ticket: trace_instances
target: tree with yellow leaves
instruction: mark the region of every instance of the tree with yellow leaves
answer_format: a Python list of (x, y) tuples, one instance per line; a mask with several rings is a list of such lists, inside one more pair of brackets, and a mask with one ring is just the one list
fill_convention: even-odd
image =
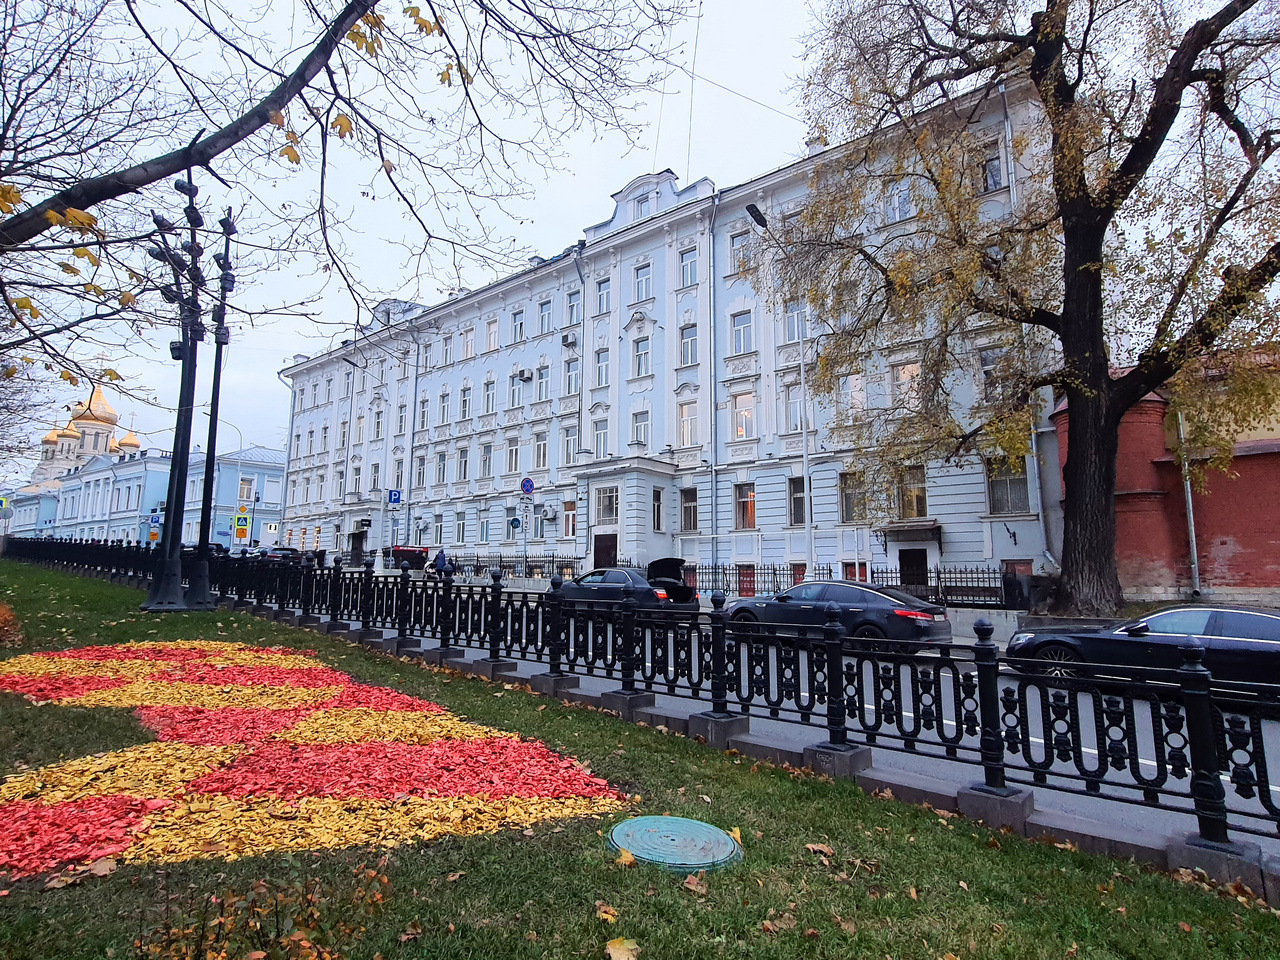
[[(421, 261), (439, 247), (454, 261), (498, 256), (477, 208), (516, 194), (524, 185), (511, 165), (516, 158), (546, 165), (566, 133), (585, 124), (625, 128), (628, 95), (651, 84), (662, 33), (683, 13), (680, 0), (556, 0), (541, 5), (502, 0), (437, 0), (406, 6), (358, 0), (318, 5), (267, 4), (247, 19), (242, 3), (178, 1), (161, 13), (129, 0), (13, 0), (0, 11), (0, 310), (6, 322), (0, 349), (43, 351), (56, 364), (76, 368), (81, 338), (101, 341), (109, 325), (173, 322), (137, 249), (153, 228), (146, 210), (168, 205), (168, 195), (147, 203), (153, 187), (200, 168), (251, 198), (301, 169), (311, 173), (308, 201), (257, 202), (236, 220), (276, 249), (259, 256), (261, 265), (310, 253), (348, 284), (359, 310), (380, 292), (364, 291), (345, 261), (341, 226), (376, 187), (397, 200), (419, 237), (408, 245)], [(345, 172), (363, 165), (369, 171), (363, 189)], [(338, 150), (344, 152), (344, 174), (329, 177)], [(512, 117), (536, 117), (525, 125), (508, 125)]]
[(803, 213), (780, 227), (757, 261), (757, 270), (786, 296), (805, 298), (823, 323), (816, 382), (832, 394), (871, 352), (895, 344), (915, 357), (909, 384), (891, 384), (878, 406), (869, 399), (845, 426), (866, 460), (893, 466), (967, 456), (1022, 458), (1047, 404), (1066, 401), (1069, 419), (1059, 610), (1110, 615), (1123, 603), (1115, 559), (1115, 481), (1119, 420), (1142, 396), (1164, 387), (1192, 417), (1197, 442), (1230, 449), (1230, 431), (1267, 415), (1280, 397), (1273, 371), (1280, 332), (1272, 287), (1280, 266), (1280, 182), (1277, 178), (1280, 24), (1274, 4), (1229, 0), (1189, 6), (1039, 0), (828, 0), (812, 40), (805, 96), (814, 129), (850, 144), (819, 165)]

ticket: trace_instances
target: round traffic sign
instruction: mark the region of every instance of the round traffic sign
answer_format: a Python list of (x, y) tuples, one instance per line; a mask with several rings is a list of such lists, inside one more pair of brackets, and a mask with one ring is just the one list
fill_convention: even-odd
[(533, 493), (535, 488), (532, 479), (528, 477), (524, 477), (521, 482), (521, 489), (524, 494), (529, 495)]

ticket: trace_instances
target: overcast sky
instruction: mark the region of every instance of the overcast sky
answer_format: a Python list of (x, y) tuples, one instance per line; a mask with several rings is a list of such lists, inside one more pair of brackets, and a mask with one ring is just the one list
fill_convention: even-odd
[[(636, 116), (645, 126), (632, 150), (617, 133), (582, 131), (568, 145), (560, 170), (517, 169), (532, 189), (532, 198), (507, 205), (518, 218), (492, 225), (542, 257), (556, 254), (582, 237), (582, 228), (612, 216), (610, 196), (637, 175), (670, 167), (683, 185), (707, 175), (721, 188), (743, 181), (802, 156), (807, 131), (795, 102), (797, 81), (802, 72), (800, 37), (809, 29), (809, 11), (802, 0), (704, 0), (696, 40), (696, 82), (677, 72), (667, 81), (665, 97), (655, 93), (646, 98)], [(331, 282), (318, 304), (325, 323), (322, 328), (301, 319), (280, 320), (235, 333), (223, 375), (221, 420), (225, 423), (218, 445), (225, 452), (252, 443), (284, 447), (288, 418), (288, 394), (275, 375), (295, 353), (315, 354), (340, 338), (336, 324), (350, 325), (355, 316), (348, 293)], [(115, 364), (132, 385), (143, 385), (159, 404), (153, 407), (108, 393), (121, 415), (122, 431), (133, 422), (146, 447), (170, 447), (179, 365), (168, 358), (168, 331), (158, 336), (150, 358), (121, 360)], [(392, 246), (367, 232), (351, 245), (365, 281), (383, 292), (429, 303), (444, 299), (440, 283), (407, 277)], [(233, 296), (253, 303), (306, 299), (320, 289), (316, 277), (285, 268), (242, 284)], [(681, 26), (675, 38), (681, 65), (694, 66), (695, 20)], [(197, 399), (207, 405), (212, 350), (201, 348)], [(193, 443), (202, 446), (208, 418), (197, 414)], [(465, 279), (473, 289), (496, 278), (478, 273)], [(392, 235), (401, 225), (388, 216), (386, 230)], [(208, 195), (206, 214), (220, 201), (216, 194)]]

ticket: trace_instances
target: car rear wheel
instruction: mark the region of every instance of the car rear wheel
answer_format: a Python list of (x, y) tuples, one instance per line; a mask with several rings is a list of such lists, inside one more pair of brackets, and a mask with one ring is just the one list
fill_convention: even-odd
[(1049, 644), (1038, 650), (1034, 658), (1042, 663), (1040, 671), (1044, 675), (1054, 677), (1071, 678), (1076, 676), (1077, 672), (1072, 665), (1081, 662), (1080, 656), (1072, 649), (1062, 644)]
[(854, 630), (852, 636), (859, 639), (885, 639), (886, 635), (881, 629), (873, 625), (865, 624)]
[(758, 622), (758, 618), (755, 614), (748, 611), (738, 611), (733, 614), (730, 619), (734, 622), (747, 623), (753, 623)]

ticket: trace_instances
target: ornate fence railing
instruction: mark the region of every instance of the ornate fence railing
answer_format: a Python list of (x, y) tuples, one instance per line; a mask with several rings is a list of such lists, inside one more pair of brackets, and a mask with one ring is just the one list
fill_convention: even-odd
[[(986, 788), (998, 792), (1013, 784), (1091, 795), (1195, 815), (1203, 838), (1222, 843), (1231, 831), (1268, 835), (1280, 833), (1280, 792), (1270, 779), (1270, 763), (1280, 746), (1280, 685), (1215, 680), (1203, 664), (1204, 646), (1188, 643), (1179, 669), (1077, 664), (1075, 677), (1048, 677), (1030, 664), (1005, 658), (980, 620), (975, 645), (859, 641), (847, 637), (833, 605), (821, 626), (791, 627), (729, 621), (718, 593), (709, 612), (641, 607), (632, 593), (615, 602), (569, 602), (557, 576), (545, 592), (504, 589), (498, 569), (485, 582), (457, 583), (449, 568), (441, 579), (374, 575), (371, 558), (360, 569), (263, 560), (221, 556), (210, 562), (210, 580), (221, 599), (251, 606), (279, 604), (317, 625), (394, 632), (384, 643), (400, 652), (416, 648), (442, 656), (452, 648), (476, 650), (490, 661), (515, 659), (543, 664), (549, 676), (595, 676), (617, 680), (622, 691), (679, 697), (705, 705), (709, 717), (749, 716), (821, 728), (831, 749), (859, 744), (979, 767)], [(152, 552), (135, 546), (10, 538), (5, 556), (90, 574), (144, 579)]]

